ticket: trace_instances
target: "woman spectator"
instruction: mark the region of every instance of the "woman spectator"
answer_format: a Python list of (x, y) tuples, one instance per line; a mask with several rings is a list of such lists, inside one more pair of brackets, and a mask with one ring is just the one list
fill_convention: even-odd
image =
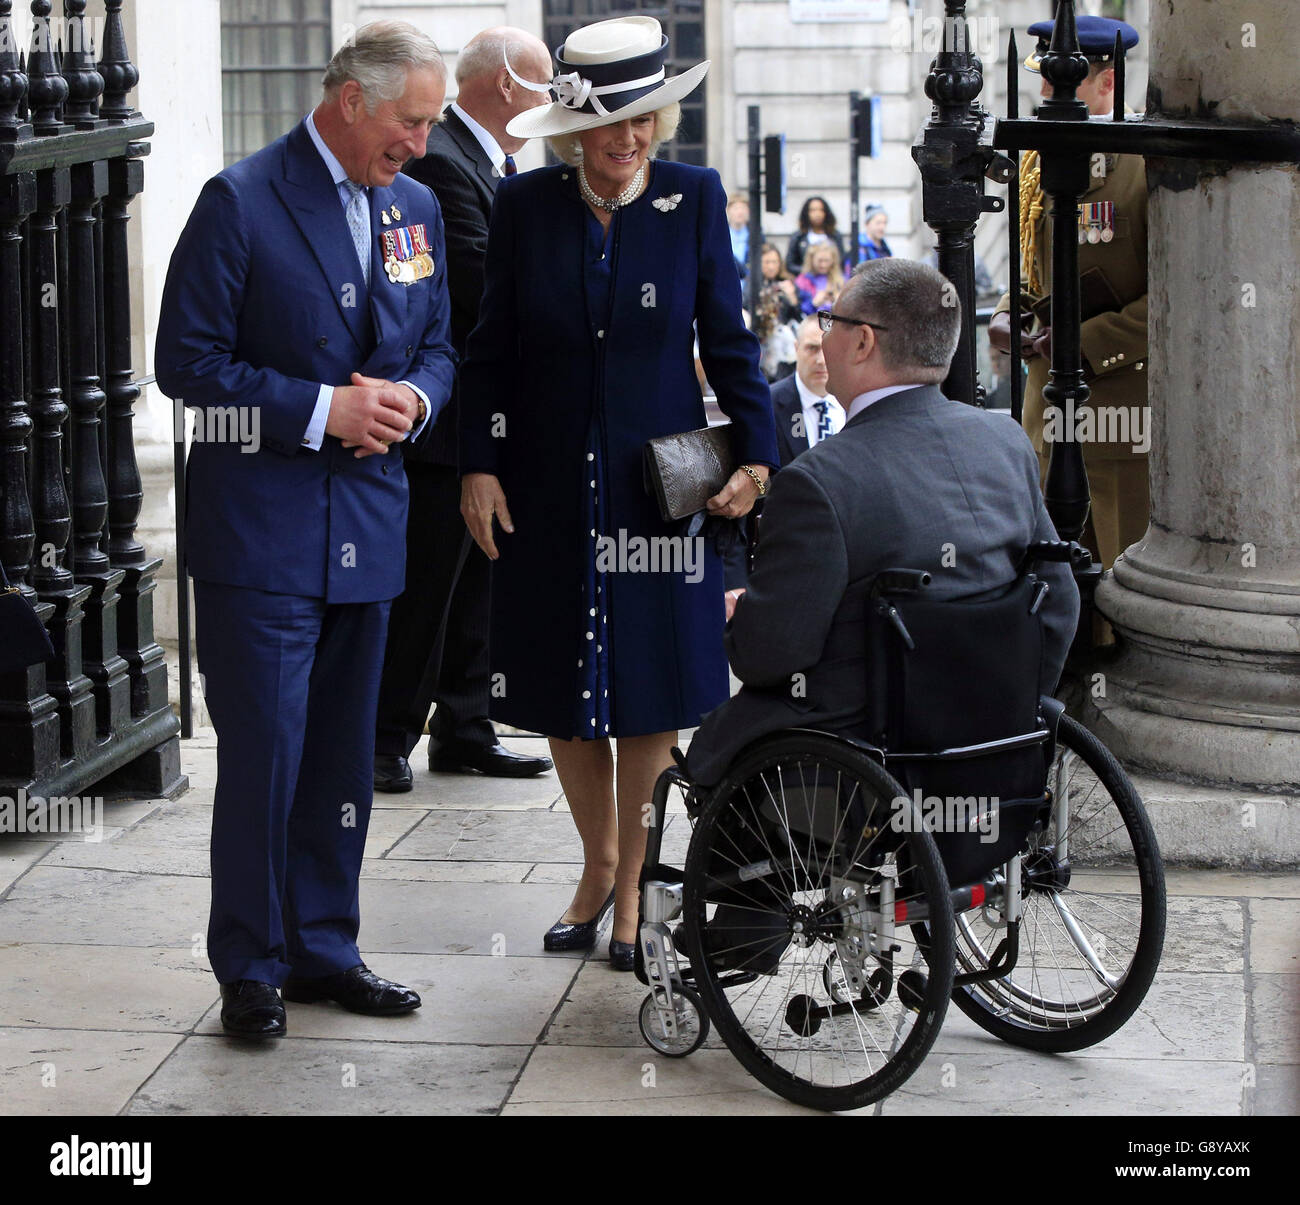
[[(494, 562), (492, 628), (495, 718), (545, 734), (585, 853), (582, 876), (568, 909), (543, 939), (546, 950), (590, 949), (609, 907), (615, 908), (610, 960), (620, 970), (632, 970), (644, 839), (643, 811), (679, 733), (728, 697), (722, 566), (707, 542), (662, 519), (642, 480), (643, 445), (649, 438), (702, 428), (706, 419), (692, 353), (695, 327), (701, 360), (732, 430), (738, 468), (708, 504), (709, 514), (739, 519), (763, 492), (777, 453), (769, 392), (759, 367), (759, 344), (744, 326), (721, 181), (714, 170), (654, 159), (656, 149), (677, 127), (680, 100), (702, 80), (708, 62), (665, 80), (666, 39), (654, 19), (627, 16), (582, 27), (558, 51), (557, 102), (518, 115), (507, 126), (512, 137), (547, 136), (563, 163), (501, 180), (492, 214), (479, 323), (470, 336), (460, 382), (462, 510), (475, 541)], [(651, 548), (670, 551), (664, 558), (635, 555)]]
[(864, 224), (859, 238), (860, 262), (881, 258), (892, 257), (893, 253), (884, 237), (889, 217), (883, 207), (868, 204), (864, 211)]
[(769, 382), (781, 379), (795, 370), (795, 328), (804, 315), (803, 303), (812, 299), (799, 291), (785, 265), (780, 252), (773, 244), (764, 243), (760, 253), (760, 262), (764, 283), (760, 294), (758, 310), (752, 329), (762, 345), (762, 368)]
[(824, 242), (808, 248), (802, 273), (796, 278), (795, 284), (807, 299), (803, 303), (803, 314), (810, 315), (820, 309), (830, 309), (845, 284), (840, 258), (831, 244)]
[(845, 254), (842, 237), (837, 230), (834, 214), (823, 197), (813, 196), (806, 200), (799, 213), (799, 230), (790, 240), (787, 253), (786, 264), (791, 273), (799, 273), (803, 268), (808, 248), (827, 241), (834, 246), (839, 263), (843, 263)]

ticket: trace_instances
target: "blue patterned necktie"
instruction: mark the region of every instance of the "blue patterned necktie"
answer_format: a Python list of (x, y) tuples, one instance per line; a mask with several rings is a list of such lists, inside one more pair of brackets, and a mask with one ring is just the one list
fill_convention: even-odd
[(814, 404), (819, 416), (817, 432), (818, 443), (834, 435), (830, 414), (830, 404), (826, 398), (821, 398)]
[(361, 266), (366, 287), (370, 286), (371, 267), (370, 258), (370, 218), (367, 200), (363, 187), (350, 180), (342, 181), (349, 194), (349, 199), (346, 209), (346, 220), (353, 239), (355, 249)]
[(503, 168), (503, 176), (510, 177), (517, 173), (517, 169), (516, 164), (512, 156), (508, 155), (505, 158)]

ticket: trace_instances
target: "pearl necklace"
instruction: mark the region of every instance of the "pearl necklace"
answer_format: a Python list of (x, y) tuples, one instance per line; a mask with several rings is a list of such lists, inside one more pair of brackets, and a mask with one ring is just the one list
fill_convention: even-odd
[(578, 181), (583, 197), (592, 205), (612, 213), (617, 209), (630, 203), (641, 191), (645, 172), (645, 164), (639, 168), (628, 188), (613, 199), (607, 200), (597, 195), (588, 183), (583, 165), (579, 164), (577, 168)]

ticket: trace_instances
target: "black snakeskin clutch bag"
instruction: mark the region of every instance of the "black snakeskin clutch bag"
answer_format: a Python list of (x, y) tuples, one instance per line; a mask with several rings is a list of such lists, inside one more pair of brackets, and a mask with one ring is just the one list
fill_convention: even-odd
[(678, 520), (703, 510), (708, 499), (720, 491), (736, 470), (736, 460), (732, 449), (730, 423), (651, 439), (644, 446), (643, 475), (646, 489), (657, 501), (661, 516), (666, 521)]

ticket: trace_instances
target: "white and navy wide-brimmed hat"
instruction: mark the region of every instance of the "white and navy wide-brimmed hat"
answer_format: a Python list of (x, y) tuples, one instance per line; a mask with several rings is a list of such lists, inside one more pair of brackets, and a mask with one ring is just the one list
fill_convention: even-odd
[(536, 91), (553, 91), (557, 99), (552, 104), (528, 110), (511, 120), (506, 129), (513, 138), (531, 138), (576, 133), (649, 113), (685, 97), (701, 82), (710, 65), (707, 60), (670, 79), (665, 75), (668, 41), (655, 18), (632, 16), (602, 21), (582, 27), (570, 34), (555, 56), (559, 69), (549, 88), (522, 79), (510, 68), (511, 75), (518, 84)]

